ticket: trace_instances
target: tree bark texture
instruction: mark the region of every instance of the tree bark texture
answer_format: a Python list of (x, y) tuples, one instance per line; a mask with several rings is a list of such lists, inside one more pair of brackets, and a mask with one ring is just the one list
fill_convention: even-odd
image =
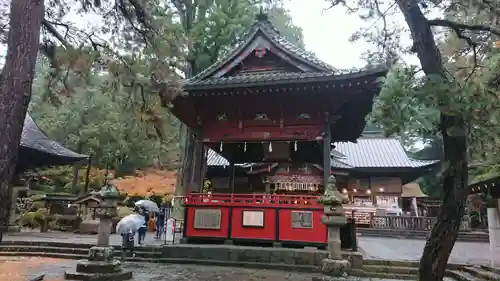
[(11, 205), (11, 195), (12, 191), (10, 184), (15, 171), (21, 135), (28, 105), (31, 98), (31, 91), (40, 37), (40, 29), (44, 16), (44, 0), (13, 0), (10, 6), (10, 28), (8, 37), (6, 61), (2, 73), (0, 83), (0, 238), (8, 223)]
[[(439, 128), (443, 138), (444, 150), (444, 162), (445, 168), (442, 185), (444, 196), (442, 205), (438, 214), (436, 223), (433, 227), (427, 241), (420, 261), (419, 276), (419, 281), (439, 281), (443, 280), (448, 260), (457, 238), (465, 208), (466, 199), (468, 194), (467, 187), (468, 182), (467, 175), (467, 144), (465, 124), (463, 116), (451, 115), (441, 112)], [(436, 45), (431, 29), (417, 2), (413, 0), (397, 0), (397, 3), (403, 14), (412, 34), (414, 47), (424, 71), (426, 75), (438, 75), (447, 80), (446, 73), (442, 61), (440, 52)], [(462, 133), (450, 135), (451, 128)]]

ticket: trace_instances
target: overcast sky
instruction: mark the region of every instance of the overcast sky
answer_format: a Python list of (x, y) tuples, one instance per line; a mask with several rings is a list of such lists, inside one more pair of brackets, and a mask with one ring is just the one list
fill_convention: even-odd
[(346, 15), (345, 10), (340, 7), (324, 10), (328, 7), (328, 3), (324, 0), (291, 0), (286, 6), (292, 14), (293, 23), (299, 26), (303, 29), (303, 33), (305, 45), (308, 50), (313, 52), (321, 59), (327, 63), (337, 68), (345, 68), (358, 67), (364, 65), (359, 56), (371, 45), (362, 42), (354, 44), (348, 42), (349, 37), (364, 23), (359, 19), (357, 15)]
[[(314, 52), (320, 59), (333, 66), (341, 69), (346, 68), (359, 67), (364, 65), (360, 57), (363, 52), (372, 46), (365, 42), (349, 43), (349, 37), (361, 27), (367, 27), (372, 26), (372, 23), (366, 23), (358, 18), (357, 14), (347, 15), (345, 9), (341, 7), (335, 7), (331, 9), (327, 9), (329, 6), (326, 0), (289, 0), (285, 5), (290, 11), (294, 23), (303, 29), (303, 33), (305, 45), (308, 50)], [(395, 22), (402, 25), (406, 25), (402, 16), (403, 15), (391, 16), (390, 21)], [(415, 56), (407, 56), (404, 61), (413, 64), (417, 64), (418, 62)], [(410, 39), (409, 34), (402, 37), (404, 44), (410, 44)], [(375, 24), (382, 24), (381, 20)]]
[[(371, 48), (369, 44), (361, 42), (353, 43), (349, 43), (348, 40), (352, 33), (362, 26), (367, 26), (367, 24), (360, 20), (357, 15), (346, 15), (345, 10), (340, 7), (325, 10), (328, 6), (327, 0), (288, 0), (285, 5), (290, 11), (294, 23), (302, 28), (306, 49), (315, 53), (318, 57), (334, 67), (342, 69), (345, 68), (360, 67), (364, 64), (360, 58), (365, 49)], [(90, 20), (78, 20), (77, 25), (84, 26), (90, 24), (94, 25), (99, 23), (95, 22), (95, 18), (90, 17)], [(4, 53), (5, 49), (0, 46), (0, 53)], [(408, 58), (413, 63), (417, 63), (414, 59)], [(396, 18), (396, 21), (402, 21), (402, 18)], [(409, 37), (404, 39), (409, 41)]]

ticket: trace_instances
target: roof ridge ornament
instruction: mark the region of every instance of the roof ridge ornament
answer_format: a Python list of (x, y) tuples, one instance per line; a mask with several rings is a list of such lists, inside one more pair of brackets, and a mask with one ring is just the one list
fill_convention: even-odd
[(261, 5), (259, 13), (255, 16), (256, 21), (261, 22), (268, 21), (268, 16), (266, 12), (264, 11), (264, 7), (262, 6)]

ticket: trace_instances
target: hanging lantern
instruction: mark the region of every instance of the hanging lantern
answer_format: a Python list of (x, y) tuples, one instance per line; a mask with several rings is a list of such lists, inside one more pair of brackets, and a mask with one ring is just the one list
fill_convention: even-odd
[(269, 152), (272, 152), (273, 151), (272, 147), (272, 143), (270, 141), (269, 144), (269, 149), (268, 147)]
[(247, 142), (245, 142), (244, 145), (244, 152), (248, 151), (247, 150)]
[(298, 148), (297, 141), (295, 141), (294, 146), (294, 151), (297, 151)]
[(223, 143), (221, 140), (219, 150), (221, 153), (223, 150)]

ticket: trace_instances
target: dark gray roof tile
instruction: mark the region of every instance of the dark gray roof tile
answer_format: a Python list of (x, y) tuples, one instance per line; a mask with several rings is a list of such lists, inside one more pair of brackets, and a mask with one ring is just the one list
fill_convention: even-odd
[(71, 150), (66, 148), (59, 143), (55, 141), (49, 139), (40, 129), (29, 115), (28, 113), (25, 119), (22, 133), (21, 137), (20, 146), (23, 147), (35, 150), (52, 155), (57, 156), (68, 158), (81, 159), (89, 158), (88, 156), (77, 153)]
[[(412, 159), (408, 156), (400, 142), (396, 139), (392, 138), (359, 138), (357, 143), (347, 142), (335, 143), (336, 148), (332, 152), (332, 168), (342, 169), (363, 168), (415, 168), (428, 166), (439, 162), (432, 160), (418, 160)], [(230, 164), (226, 159), (214, 151), (209, 149), (207, 162), (208, 166), (226, 166)]]
[[(410, 159), (399, 141), (393, 138), (359, 138), (357, 143), (347, 142), (335, 143), (335, 151), (336, 151), (346, 156), (346, 159), (338, 159), (354, 168), (392, 168), (396, 167), (403, 168), (416, 168), (430, 165), (438, 162), (439, 161), (420, 160)], [(333, 168), (335, 164), (336, 163), (332, 163)], [(339, 169), (343, 167), (335, 167)]]
[(207, 89), (208, 88), (215, 88), (227, 86), (254, 84), (259, 83), (264, 83), (267, 85), (279, 84), (285, 82), (288, 84), (296, 82), (297, 83), (301, 83), (305, 81), (310, 82), (321, 82), (343, 80), (353, 79), (370, 76), (374, 76), (372, 81), (366, 81), (372, 83), (376, 81), (377, 77), (385, 75), (387, 69), (383, 68), (372, 68), (374, 69), (359, 71), (346, 71), (337, 73), (313, 72), (270, 72), (266, 71), (253, 73), (247, 73), (234, 76), (230, 76), (217, 78), (209, 78), (202, 80), (186, 80), (184, 83), (184, 90), (191, 90), (199, 88)]

